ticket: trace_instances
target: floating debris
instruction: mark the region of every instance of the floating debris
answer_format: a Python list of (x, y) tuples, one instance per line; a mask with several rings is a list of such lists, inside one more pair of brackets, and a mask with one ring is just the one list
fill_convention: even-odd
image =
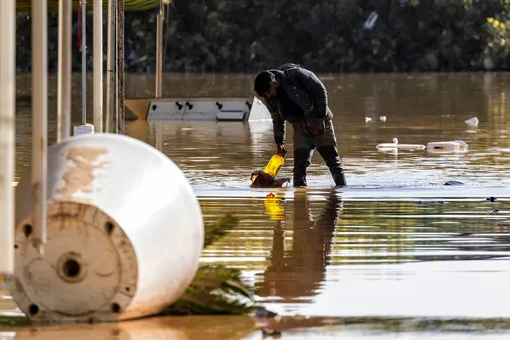
[(478, 118), (476, 117), (472, 117), (474, 118), (470, 118), (464, 122), (470, 126), (474, 126), (474, 127), (478, 126), (479, 122)]
[(393, 143), (382, 143), (377, 145), (376, 148), (377, 150), (382, 151), (404, 150), (412, 151), (417, 150), (424, 150), (426, 146), (419, 144), (399, 144), (399, 143), (397, 138), (393, 138)]
[(412, 203), (417, 204), (444, 204), (444, 201), (415, 201)]
[(265, 172), (262, 170), (257, 170), (251, 173), (251, 178), (252, 182), (250, 186), (252, 188), (278, 188), (283, 186), (289, 183), (291, 179), (287, 177), (280, 178), (278, 179)]
[(459, 181), (451, 180), (453, 181), (448, 181), (443, 184), (446, 186), (454, 186), (463, 185), (465, 184)]
[(279, 331), (268, 328), (262, 328), (261, 330), (263, 335), (263, 339), (267, 337), (280, 338), (281, 336), (281, 332)]
[(466, 152), (468, 149), (468, 144), (461, 140), (453, 140), (455, 141), (435, 142), (431, 142), (427, 143), (427, 152), (433, 153), (454, 152)]
[(262, 306), (259, 306), (255, 307), (255, 317), (260, 318), (273, 318), (279, 314), (276, 313), (268, 310), (264, 307)]

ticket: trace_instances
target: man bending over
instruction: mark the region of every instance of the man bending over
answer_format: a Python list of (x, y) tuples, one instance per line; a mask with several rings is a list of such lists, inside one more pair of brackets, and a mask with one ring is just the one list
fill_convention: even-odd
[(294, 158), (293, 185), (297, 187), (306, 186), (306, 169), (310, 164), (315, 147), (326, 163), (337, 186), (345, 186), (346, 184), (341, 158), (338, 152), (336, 139), (332, 122), (333, 115), (328, 106), (326, 88), (313, 72), (294, 64), (286, 64), (276, 69), (266, 70), (259, 72), (254, 81), (254, 89), (258, 96), (262, 99), (272, 116), (274, 137), (277, 147), (277, 153), (283, 156), (287, 152), (285, 148), (285, 122), (287, 121), (292, 124), (294, 132)]

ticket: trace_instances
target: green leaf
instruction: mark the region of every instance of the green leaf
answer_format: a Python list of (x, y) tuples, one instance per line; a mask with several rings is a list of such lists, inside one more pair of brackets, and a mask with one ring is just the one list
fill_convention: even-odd
[(251, 311), (255, 303), (253, 290), (242, 283), (240, 279), (240, 270), (216, 265), (204, 265), (199, 268), (195, 278), (184, 294), (164, 314), (244, 314)]
[(229, 213), (223, 217), (215, 224), (211, 226), (205, 227), (205, 233), (204, 248), (210, 245), (220, 238), (226, 234), (226, 232), (236, 227), (239, 223), (239, 219), (231, 214)]

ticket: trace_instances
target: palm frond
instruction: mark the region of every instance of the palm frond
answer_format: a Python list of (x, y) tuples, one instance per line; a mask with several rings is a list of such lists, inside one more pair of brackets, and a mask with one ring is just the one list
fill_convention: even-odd
[(229, 213), (224, 216), (216, 223), (210, 226), (206, 226), (205, 231), (204, 248), (210, 245), (220, 238), (224, 236), (228, 230), (230, 230), (237, 226), (239, 222), (238, 218)]
[(255, 305), (254, 295), (251, 289), (244, 285), (240, 279), (240, 271), (237, 269), (214, 265), (205, 265), (200, 267), (195, 278), (182, 297), (168, 309), (164, 314), (245, 314), (251, 311)]

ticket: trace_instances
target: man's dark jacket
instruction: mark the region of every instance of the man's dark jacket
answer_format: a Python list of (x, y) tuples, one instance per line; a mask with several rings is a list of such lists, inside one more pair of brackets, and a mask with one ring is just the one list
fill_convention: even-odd
[(279, 83), (278, 91), (284, 91), (291, 100), (302, 109), (302, 113), (296, 112), (282, 112), (279, 102), (278, 97), (268, 98), (262, 98), (272, 117), (275, 143), (279, 145), (285, 143), (285, 121), (289, 121), (294, 128), (305, 133), (311, 133), (315, 128), (314, 124), (316, 118), (331, 119), (332, 113), (328, 108), (326, 88), (313, 72), (301, 67), (291, 67), (280, 69), (272, 69), (268, 71), (273, 73)]

